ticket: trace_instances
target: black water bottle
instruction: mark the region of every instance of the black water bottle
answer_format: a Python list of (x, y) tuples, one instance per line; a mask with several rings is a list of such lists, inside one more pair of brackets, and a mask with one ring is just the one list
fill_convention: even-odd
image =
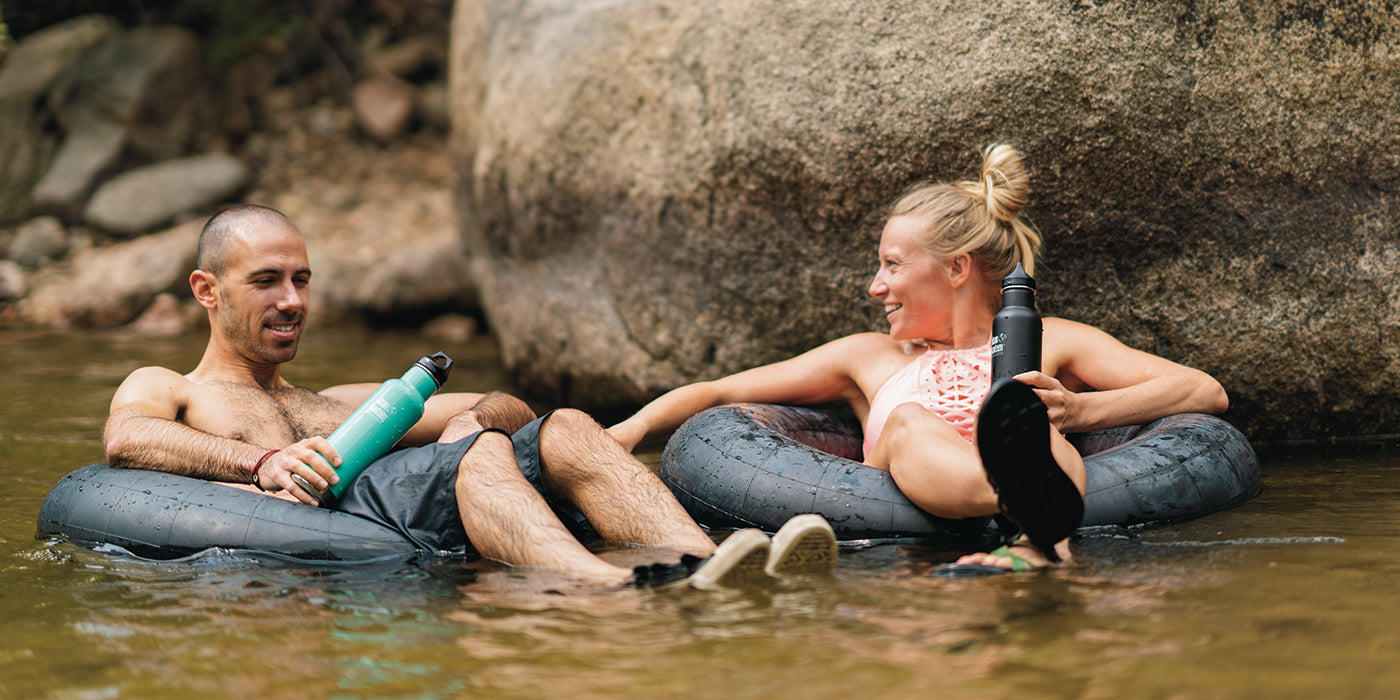
[(992, 329), (992, 381), (1013, 377), (1024, 372), (1041, 370), (1042, 321), (1035, 307), (1035, 282), (1025, 271), (1021, 264), (1017, 263), (1015, 269), (1002, 280), (1002, 308), (994, 318)]

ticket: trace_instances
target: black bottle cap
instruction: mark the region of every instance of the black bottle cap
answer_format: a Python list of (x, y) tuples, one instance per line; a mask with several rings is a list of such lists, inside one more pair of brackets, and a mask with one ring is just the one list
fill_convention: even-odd
[(1019, 261), (1013, 270), (1010, 274), (1003, 278), (1001, 287), (1003, 291), (1014, 288), (1023, 288), (1034, 292), (1036, 288), (1034, 280), (1025, 271), (1021, 263)]
[(432, 355), (421, 358), (415, 364), (427, 370), (440, 389), (445, 383), (453, 363), (449, 356), (442, 352), (438, 352)]

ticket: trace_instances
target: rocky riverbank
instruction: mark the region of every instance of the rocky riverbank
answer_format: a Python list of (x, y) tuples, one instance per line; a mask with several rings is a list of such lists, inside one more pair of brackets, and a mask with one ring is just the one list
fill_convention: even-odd
[(92, 15), (71, 19), (19, 38), (0, 60), (0, 149), (8, 154), (0, 184), (0, 327), (128, 326), (143, 332), (177, 333), (204, 322), (186, 287), (199, 225), (220, 205), (250, 201), (276, 207), (294, 218), (308, 239), (317, 276), (313, 291), (314, 321), (413, 324), (444, 316), (438, 327), (469, 333), (477, 316), (476, 295), (451, 213), (449, 165), (442, 144), (449, 129), (446, 107), (447, 16), (440, 6), (423, 3), (420, 10), (439, 10), (396, 33), (388, 18), (364, 24), (336, 70), (300, 72), (291, 64), (292, 48), (272, 40), (221, 71), (209, 59), (215, 43), (175, 24), (124, 27), (111, 17)]

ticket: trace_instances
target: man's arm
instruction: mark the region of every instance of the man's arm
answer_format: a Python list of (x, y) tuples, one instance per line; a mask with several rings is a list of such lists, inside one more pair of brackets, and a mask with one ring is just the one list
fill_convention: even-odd
[[(485, 396), (479, 393), (466, 393), (450, 392), (436, 394), (426, 399), (423, 417), (409, 431), (397, 445), (402, 446), (414, 446), (432, 443), (441, 436), (451, 418), (470, 409)], [(322, 390), (320, 394), (356, 407), (363, 403), (381, 385), (372, 383), (338, 385)], [(529, 420), (534, 420), (531, 413)]]
[(190, 381), (172, 371), (157, 367), (146, 367), (133, 372), (121, 385), (114, 396), (103, 436), (108, 462), (115, 467), (160, 470), (203, 479), (250, 484), (252, 470), (258, 459), (270, 449), (211, 434), (188, 426), (177, 420), (188, 404)]
[(215, 435), (186, 425), (179, 418), (189, 404), (190, 381), (165, 368), (149, 367), (134, 371), (116, 391), (104, 430), (104, 444), (109, 464), (115, 467), (158, 470), (214, 481), (245, 484), (254, 483), (261, 489), (275, 491), (283, 489), (302, 502), (313, 505), (319, 502), (290, 478), (293, 472), (322, 490), (339, 480), (332, 466), (339, 466), (341, 459), (323, 436), (312, 437), (278, 449)]

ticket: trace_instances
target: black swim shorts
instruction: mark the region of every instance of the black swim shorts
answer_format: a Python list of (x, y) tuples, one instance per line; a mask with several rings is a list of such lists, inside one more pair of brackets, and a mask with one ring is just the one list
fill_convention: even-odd
[[(428, 553), (455, 555), (471, 552), (471, 545), (460, 520), (455, 493), (457, 467), (463, 456), (482, 433), (478, 432), (453, 443), (438, 443), (395, 451), (374, 462), (361, 473), (335, 506), (338, 510), (371, 520), (398, 532)], [(546, 414), (511, 435), (516, 459), (524, 477), (543, 495), (544, 491), (539, 454), (539, 429), (550, 414)], [(573, 529), (583, 517), (570, 507), (551, 503), (563, 521)]]

